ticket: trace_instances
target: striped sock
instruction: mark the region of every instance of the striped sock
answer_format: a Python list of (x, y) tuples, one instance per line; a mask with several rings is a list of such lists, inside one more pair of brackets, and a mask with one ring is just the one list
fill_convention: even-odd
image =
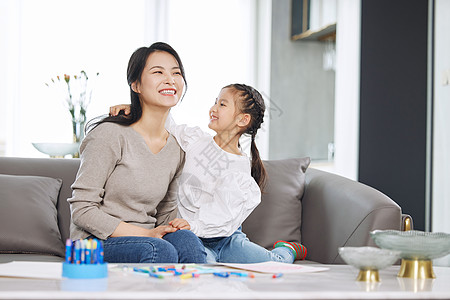
[(275, 242), (273, 247), (275, 248), (280, 247), (286, 247), (292, 250), (296, 260), (298, 259), (300, 260), (304, 260), (306, 257), (307, 251), (306, 247), (299, 243), (282, 241), (281, 240), (276, 242)]

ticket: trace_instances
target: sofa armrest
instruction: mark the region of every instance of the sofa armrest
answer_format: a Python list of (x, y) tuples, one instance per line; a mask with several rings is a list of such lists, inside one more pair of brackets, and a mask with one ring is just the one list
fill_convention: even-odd
[(302, 202), (303, 211), (302, 216), (302, 242), (308, 249), (308, 260), (324, 263), (344, 263), (338, 253), (338, 248), (345, 246), (375, 246), (368, 232), (377, 229), (384, 230), (389, 229), (400, 230), (402, 221), (401, 208), (392, 200), (382, 193), (364, 184), (330, 173), (311, 168), (306, 171), (306, 187)]

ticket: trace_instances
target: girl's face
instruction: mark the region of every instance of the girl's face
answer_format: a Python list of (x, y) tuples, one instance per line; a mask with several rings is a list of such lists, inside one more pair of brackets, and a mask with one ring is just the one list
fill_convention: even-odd
[(210, 109), (209, 113), (210, 117), (209, 128), (213, 130), (218, 133), (235, 129), (239, 122), (239, 116), (238, 109), (234, 100), (235, 92), (229, 88), (225, 88), (221, 90), (221, 91), (214, 104)]
[(151, 106), (166, 107), (172, 107), (177, 104), (183, 92), (184, 82), (179, 66), (175, 58), (169, 53), (161, 51), (157, 51), (149, 55), (149, 56), (142, 74), (140, 83), (135, 82), (132, 87), (139, 95), (143, 106), (147, 105)]

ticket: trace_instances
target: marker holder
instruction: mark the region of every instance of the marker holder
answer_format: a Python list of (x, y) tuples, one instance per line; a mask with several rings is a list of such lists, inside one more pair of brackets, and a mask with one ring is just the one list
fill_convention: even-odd
[(63, 262), (62, 271), (62, 276), (67, 278), (76, 279), (84, 279), (105, 278), (108, 276), (108, 272), (107, 263), (97, 264), (74, 264), (66, 262)]

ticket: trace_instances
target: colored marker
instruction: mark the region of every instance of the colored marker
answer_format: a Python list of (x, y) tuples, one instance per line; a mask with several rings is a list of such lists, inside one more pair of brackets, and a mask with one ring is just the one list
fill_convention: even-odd
[(75, 243), (75, 247), (74, 251), (75, 253), (74, 263), (76, 264), (80, 264), (81, 262), (81, 255), (80, 240), (76, 240)]
[(230, 276), (231, 275), (227, 272), (214, 272), (213, 275), (216, 276), (226, 278)]
[(85, 264), (86, 260), (85, 259), (85, 240), (81, 240), (79, 241), (80, 245), (80, 262), (81, 264)]
[(91, 249), (92, 253), (91, 260), (92, 264), (97, 264), (98, 261), (97, 254), (98, 241), (97, 239), (93, 239), (91, 243)]
[(273, 274), (272, 278), (279, 278), (283, 276), (283, 273), (276, 273), (278, 274)]
[(65, 254), (65, 261), (68, 263), (72, 263), (72, 241), (71, 239), (67, 239), (66, 241)]
[(150, 271), (145, 269), (135, 267), (134, 266), (133, 271), (141, 273), (150, 273)]
[(104, 257), (103, 242), (101, 241), (99, 241), (99, 246), (97, 250), (98, 251), (97, 255), (98, 253), (97, 259), (97, 263), (102, 264), (103, 264)]
[(163, 276), (158, 274), (152, 273), (150, 271), (149, 276), (152, 277), (162, 279), (163, 277)]
[(91, 258), (92, 254), (91, 249), (91, 240), (86, 240), (85, 253), (85, 263), (87, 264), (91, 264)]
[(254, 275), (251, 273), (234, 272), (233, 272), (230, 272), (230, 275), (233, 275), (241, 277), (249, 277), (254, 278)]
[(187, 279), (195, 277), (194, 276), (194, 274), (192, 273), (185, 273), (187, 274), (183, 274), (178, 277), (182, 279)]

